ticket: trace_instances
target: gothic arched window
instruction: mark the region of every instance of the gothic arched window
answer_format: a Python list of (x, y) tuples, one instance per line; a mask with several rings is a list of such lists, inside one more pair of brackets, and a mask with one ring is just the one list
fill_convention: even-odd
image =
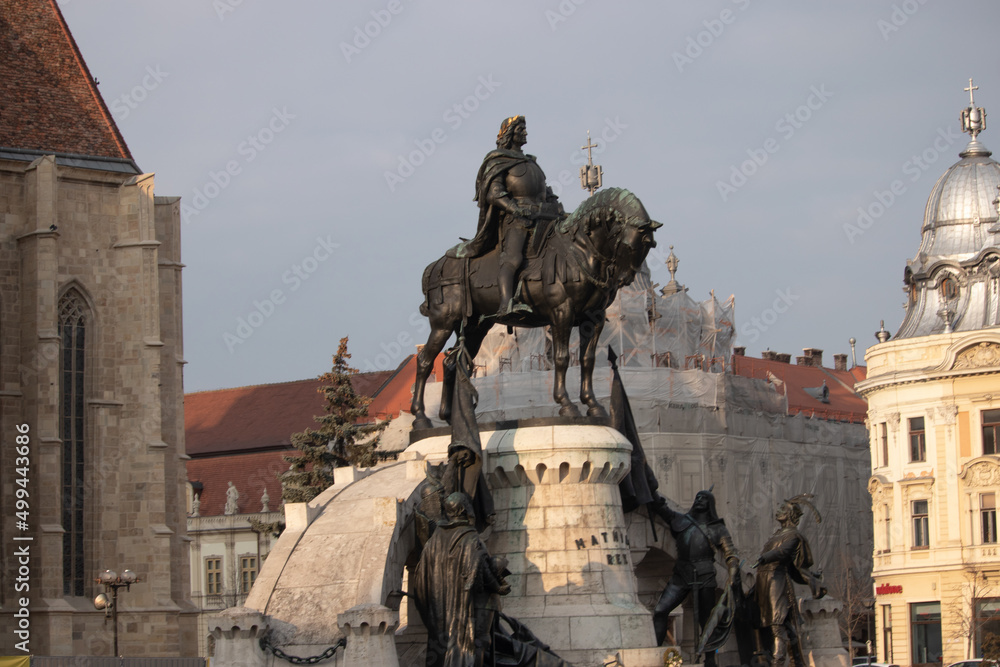
[(59, 302), (59, 331), (61, 339), (60, 386), (60, 434), (63, 444), (61, 492), (63, 539), (63, 595), (85, 596), (84, 534), (85, 472), (85, 409), (84, 390), (86, 331), (88, 320), (88, 309), (82, 296), (72, 288)]

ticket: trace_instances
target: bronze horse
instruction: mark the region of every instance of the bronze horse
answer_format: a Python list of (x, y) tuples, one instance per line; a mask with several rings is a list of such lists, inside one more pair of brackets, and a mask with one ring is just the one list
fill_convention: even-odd
[[(453, 332), (463, 337), (467, 351), (474, 358), (493, 324), (528, 327), (551, 326), (555, 379), (553, 395), (561, 416), (575, 416), (580, 414), (566, 392), (565, 377), (569, 362), (570, 329), (580, 328), (581, 400), (590, 416), (606, 416), (593, 391), (593, 373), (598, 339), (604, 326), (606, 309), (613, 301), (620, 287), (630, 284), (650, 249), (656, 246), (652, 232), (662, 225), (650, 219), (640, 200), (627, 190), (609, 187), (586, 200), (573, 213), (549, 225), (540, 224), (534, 233), (543, 237), (529, 243), (540, 250), (529, 254), (519, 274), (521, 300), (531, 306), (531, 312), (517, 311), (499, 318), (494, 315), (500, 308), (496, 274), (496, 249), (476, 259), (455, 258), (452, 251), (425, 269), (422, 282), (425, 299), (419, 311), (429, 319), (431, 330), (427, 343), (419, 353), (411, 409), (414, 416), (414, 430), (432, 426), (424, 411), (424, 388), (433, 363)], [(450, 420), (451, 389), (454, 385), (454, 368), (446, 366), (441, 405), (441, 419)]]

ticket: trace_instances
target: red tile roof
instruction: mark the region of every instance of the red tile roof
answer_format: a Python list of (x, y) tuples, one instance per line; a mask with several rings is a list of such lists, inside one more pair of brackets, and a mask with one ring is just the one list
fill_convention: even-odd
[[(189, 482), (202, 484), (200, 515), (208, 516), (224, 514), (228, 484), (232, 480), (240, 494), (238, 505), (239, 513), (252, 513), (261, 511), (260, 498), (266, 487), (270, 500), (270, 509), (275, 510), (281, 502), (281, 487), (277, 475), (289, 469), (282, 456), (296, 451), (290, 444), (290, 435), (317, 425), (313, 417), (323, 412), (323, 397), (317, 390), (322, 386), (318, 378), (291, 382), (191, 393), (185, 396), (185, 429), (187, 452), (193, 458), (186, 463)], [(373, 417), (396, 417), (401, 410), (408, 410), (415, 371), (416, 356), (411, 355), (394, 370), (352, 375), (352, 385), (358, 394), (374, 397), (368, 412)]]
[[(318, 426), (314, 417), (323, 413), (324, 402), (319, 378), (289, 382), (192, 393), (184, 395), (186, 452), (193, 457), (222, 453), (289, 447), (291, 434)], [(394, 417), (403, 409), (408, 409), (415, 368), (415, 357), (411, 355), (397, 369), (355, 374), (351, 383), (358, 394), (374, 398), (368, 411), (371, 417)]]
[[(815, 366), (795, 365), (778, 361), (734, 355), (732, 359), (732, 372), (737, 375), (773, 381), (776, 377), (782, 384), (778, 389), (787, 396), (789, 414), (801, 413), (827, 419), (863, 423), (867, 414), (867, 402), (854, 391), (854, 384), (866, 377), (866, 367), (858, 366), (850, 370), (841, 371)], [(824, 403), (807, 393), (805, 389), (818, 389), (825, 381), (829, 390), (829, 403)]]
[(269, 510), (276, 511), (281, 502), (281, 485), (277, 475), (288, 470), (290, 464), (284, 461), (282, 455), (293, 451), (268, 451), (216, 456), (188, 460), (186, 465), (189, 482), (202, 484), (199, 513), (203, 516), (223, 515), (227, 498), (228, 483), (232, 481), (239, 492), (238, 513), (253, 513), (262, 511), (260, 500), (266, 487), (269, 498)]
[(3, 0), (0, 4), (0, 140), (2, 147), (125, 159), (131, 159), (131, 154), (100, 94), (58, 7), (55, 0)]
[[(416, 375), (416, 367), (417, 359), (416, 355), (410, 355), (397, 369), (392, 377), (382, 386), (369, 408), (369, 414), (374, 417), (383, 418), (394, 418), (402, 411), (409, 411), (412, 397), (412, 390)], [(435, 363), (433, 372), (437, 374), (429, 378), (429, 382), (435, 381), (437, 377), (443, 377), (442, 361), (444, 355), (439, 355)]]

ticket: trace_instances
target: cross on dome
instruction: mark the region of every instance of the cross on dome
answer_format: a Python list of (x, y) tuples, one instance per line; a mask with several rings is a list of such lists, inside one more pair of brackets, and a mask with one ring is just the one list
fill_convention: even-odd
[(975, 105), (974, 101), (973, 92), (974, 91), (979, 89), (979, 87), (973, 85), (973, 80), (971, 77), (969, 80), (969, 87), (965, 88), (964, 90), (970, 93), (970, 107), (974, 107)]
[(974, 91), (980, 88), (973, 85), (973, 79), (969, 78), (969, 87), (963, 89), (970, 93), (970, 105), (961, 112), (962, 128), (963, 132), (970, 134), (973, 142), (976, 142), (977, 136), (985, 127), (986, 111), (981, 107), (976, 107), (974, 100)]

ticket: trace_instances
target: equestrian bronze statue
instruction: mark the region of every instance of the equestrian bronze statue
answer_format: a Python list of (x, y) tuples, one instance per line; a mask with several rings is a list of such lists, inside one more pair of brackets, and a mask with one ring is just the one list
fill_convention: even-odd
[[(597, 192), (567, 216), (548, 187), (534, 157), (520, 151), (526, 137), (523, 116), (505, 119), (497, 143), (498, 149), (487, 154), (477, 180), (477, 200), (481, 208), (479, 229), (475, 238), (455, 247), (425, 269), (421, 285), (426, 299), (419, 309), (430, 320), (431, 334), (419, 354), (411, 409), (415, 429), (431, 427), (424, 409), (424, 387), (434, 361), (453, 333), (462, 338), (470, 356), (475, 357), (488, 331), (496, 324), (524, 327), (551, 327), (555, 379), (553, 396), (562, 417), (581, 414), (566, 392), (565, 377), (569, 362), (569, 338), (573, 326), (580, 330), (581, 398), (589, 416), (607, 416), (593, 393), (593, 373), (598, 340), (605, 321), (606, 310), (621, 287), (631, 283), (650, 249), (656, 246), (652, 233), (662, 225), (652, 220), (637, 197), (625, 189), (611, 188)], [(440, 417), (449, 421), (454, 382), (454, 367), (446, 363)]]

